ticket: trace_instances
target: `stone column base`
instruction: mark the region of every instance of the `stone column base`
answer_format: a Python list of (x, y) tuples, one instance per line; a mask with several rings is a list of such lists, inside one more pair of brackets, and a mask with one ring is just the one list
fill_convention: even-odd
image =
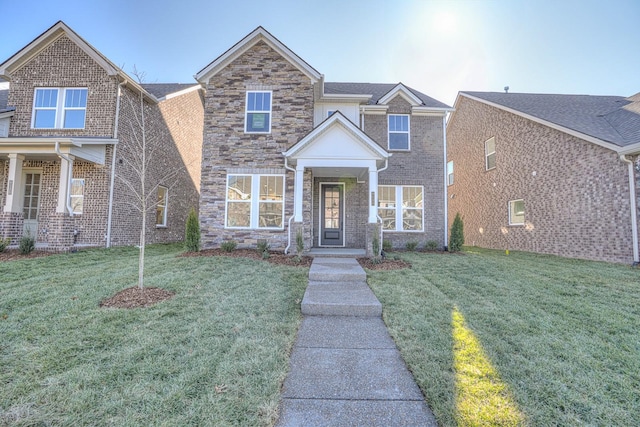
[(67, 214), (57, 213), (50, 215), (48, 229), (49, 229), (48, 238), (48, 249), (65, 251), (71, 248), (74, 242), (74, 222), (72, 217)]
[(23, 234), (23, 213), (7, 212), (0, 212), (0, 238), (11, 238), (10, 245), (18, 245), (21, 238)]
[(308, 252), (312, 246), (312, 239), (310, 229), (310, 227), (304, 227), (304, 223), (300, 222), (292, 222), (291, 227), (291, 243), (290, 254), (297, 255), (297, 237), (298, 231), (302, 232), (304, 243), (304, 247), (303, 254)]
[(381, 223), (367, 223), (366, 228), (366, 253), (367, 257), (379, 256), (380, 254), (379, 252), (374, 254), (373, 245), (375, 239), (377, 239), (378, 251), (382, 250), (382, 242), (380, 234), (381, 228)]

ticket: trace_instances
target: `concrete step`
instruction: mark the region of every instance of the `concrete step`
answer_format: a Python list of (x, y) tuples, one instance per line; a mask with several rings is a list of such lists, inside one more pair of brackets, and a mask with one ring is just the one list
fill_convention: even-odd
[(303, 315), (324, 316), (351, 316), (378, 317), (382, 315), (382, 308), (381, 304), (365, 282), (345, 282), (341, 283), (333, 282), (322, 282), (310, 281), (305, 292), (301, 305), (301, 311)]
[(309, 275), (309, 281), (340, 282), (345, 282), (366, 281), (366, 274), (355, 258), (315, 258), (310, 268)]

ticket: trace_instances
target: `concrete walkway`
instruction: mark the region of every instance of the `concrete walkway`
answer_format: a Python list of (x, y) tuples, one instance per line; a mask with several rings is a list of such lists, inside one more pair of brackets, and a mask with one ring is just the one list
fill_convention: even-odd
[(310, 269), (309, 282), (301, 306), (304, 317), (290, 360), (290, 372), (284, 383), (278, 426), (437, 426), (435, 420), (411, 374), (407, 369), (381, 318), (382, 306), (366, 283), (366, 274), (354, 258), (315, 258)]

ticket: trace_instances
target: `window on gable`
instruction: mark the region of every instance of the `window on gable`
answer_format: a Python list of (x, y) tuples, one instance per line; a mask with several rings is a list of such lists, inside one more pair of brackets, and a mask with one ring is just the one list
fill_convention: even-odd
[(73, 214), (83, 214), (84, 199), (84, 195), (85, 179), (72, 179), (71, 183), (70, 202)]
[(453, 185), (454, 181), (454, 165), (453, 161), (449, 161), (447, 164), (447, 185)]
[(409, 137), (409, 115), (388, 115), (388, 144), (389, 150), (410, 150)]
[(486, 170), (490, 170), (496, 168), (496, 153), (495, 138), (493, 137), (485, 142), (485, 162)]
[(384, 231), (423, 231), (423, 186), (378, 186), (378, 215), (382, 218)]
[(509, 225), (523, 225), (525, 221), (525, 216), (524, 218), (525, 213), (524, 200), (521, 199), (509, 201)]
[(156, 218), (156, 227), (167, 227), (167, 215), (168, 193), (168, 188), (159, 185), (157, 195)]
[(44, 129), (83, 129), (85, 125), (86, 110), (88, 91), (86, 88), (36, 88), (34, 97), (32, 127)]
[(246, 97), (245, 131), (247, 133), (271, 133), (271, 107), (272, 109), (271, 96), (273, 94), (269, 91), (248, 91)]
[(227, 180), (226, 215), (226, 227), (230, 228), (275, 229), (282, 229), (284, 225), (284, 175), (267, 175), (247, 174), (245, 175), (228, 175)]

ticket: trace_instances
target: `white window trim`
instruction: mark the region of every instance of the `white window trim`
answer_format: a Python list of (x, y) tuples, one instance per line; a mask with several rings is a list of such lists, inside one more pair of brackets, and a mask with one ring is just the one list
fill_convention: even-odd
[(76, 195), (70, 193), (69, 195), (70, 199), (70, 206), (74, 206), (73, 202), (71, 201), (75, 198), (78, 199), (82, 199), (83, 201), (82, 205), (83, 207), (82, 211), (78, 211), (74, 209), (73, 212), (74, 215), (80, 215), (83, 213), (84, 207), (84, 201), (85, 183), (85, 179), (83, 178), (73, 178), (72, 181), (72, 188), (73, 186), (73, 182), (76, 181), (82, 181), (82, 194)]
[[(492, 137), (487, 140), (486, 140), (484, 144), (485, 158), (485, 170), (490, 171), (488, 170), (492, 170), (496, 168), (495, 155), (496, 157), (496, 150), (495, 137)], [(491, 153), (487, 151), (487, 147), (488, 143), (493, 140), (494, 149)], [(489, 165), (489, 156), (492, 156), (490, 155), (494, 155), (494, 166), (490, 168)]]
[(159, 206), (164, 208), (163, 213), (162, 223), (160, 224), (156, 223), (156, 228), (165, 228), (167, 227), (167, 223), (168, 201), (168, 188), (164, 186), (159, 185), (158, 187), (158, 191), (160, 191), (160, 189), (164, 189), (164, 204), (162, 204), (159, 200), (156, 204), (156, 210)]
[(512, 222), (512, 204), (514, 204), (521, 201), (524, 206), (524, 199), (517, 199), (513, 200), (509, 200), (508, 204), (509, 226), (521, 226), (525, 225), (525, 218), (526, 210), (523, 210), (522, 217), (523, 217), (522, 222)]
[[(395, 212), (395, 218), (396, 230), (388, 230), (382, 229), (383, 233), (424, 233), (424, 207), (425, 199), (424, 186), (418, 185), (380, 185), (377, 187), (395, 188), (396, 203)], [(405, 230), (402, 228), (403, 222), (403, 218), (402, 214), (404, 209), (402, 205), (402, 188), (417, 187), (421, 188), (423, 200), (422, 199), (423, 207), (421, 208), (408, 208), (422, 211), (421, 212), (421, 230)], [(393, 209), (391, 208), (380, 208), (378, 205), (378, 209)]]
[[(411, 139), (410, 135), (411, 123), (411, 116), (408, 114), (388, 114), (387, 119), (388, 151), (410, 151), (411, 147)], [(389, 126), (389, 118), (392, 116), (407, 116), (408, 122), (407, 131), (390, 131)], [(390, 145), (391, 140), (390, 136), (392, 133), (397, 134), (407, 134), (407, 149), (401, 148), (391, 148)]]
[[(273, 107), (273, 92), (269, 90), (247, 90), (245, 96), (245, 107), (244, 126), (244, 130), (245, 134), (270, 134), (272, 127), (272, 121), (273, 117), (272, 113)], [(249, 93), (270, 93), (270, 102), (268, 114), (269, 116), (269, 124), (268, 131), (261, 132), (259, 131), (248, 131), (248, 114), (253, 113), (266, 113), (266, 111), (260, 110), (249, 110)]]
[[(454, 164), (453, 160), (448, 162), (447, 163), (447, 186), (450, 186), (454, 184)], [(451, 171), (449, 171), (449, 165), (451, 165)]]
[[(31, 128), (34, 129), (85, 129), (86, 125), (86, 115), (87, 107), (65, 107), (66, 94), (67, 90), (87, 90), (87, 104), (88, 102), (88, 88), (84, 87), (35, 87), (33, 94)], [(55, 89), (58, 91), (56, 103), (56, 107), (36, 107), (36, 95), (38, 90), (42, 90)], [(71, 127), (64, 127), (65, 112), (68, 110), (85, 110), (85, 119), (82, 127), (73, 128)], [(37, 110), (55, 110), (55, 114), (54, 127), (35, 127), (36, 113)]]
[[(286, 187), (286, 176), (282, 174), (257, 174), (235, 173), (228, 173), (227, 176), (225, 190), (225, 203), (224, 228), (235, 230), (241, 229), (272, 230), (284, 230), (285, 218), (285, 213), (286, 195), (285, 191)], [(282, 203), (282, 227), (259, 227), (259, 203), (264, 201), (259, 201), (260, 177), (271, 176), (282, 177), (282, 191), (283, 197), (282, 202), (271, 202), (274, 203)], [(232, 176), (251, 176), (251, 198), (249, 202), (250, 204), (250, 227), (244, 227), (228, 226), (228, 209), (229, 201), (228, 197), (229, 179)]]

